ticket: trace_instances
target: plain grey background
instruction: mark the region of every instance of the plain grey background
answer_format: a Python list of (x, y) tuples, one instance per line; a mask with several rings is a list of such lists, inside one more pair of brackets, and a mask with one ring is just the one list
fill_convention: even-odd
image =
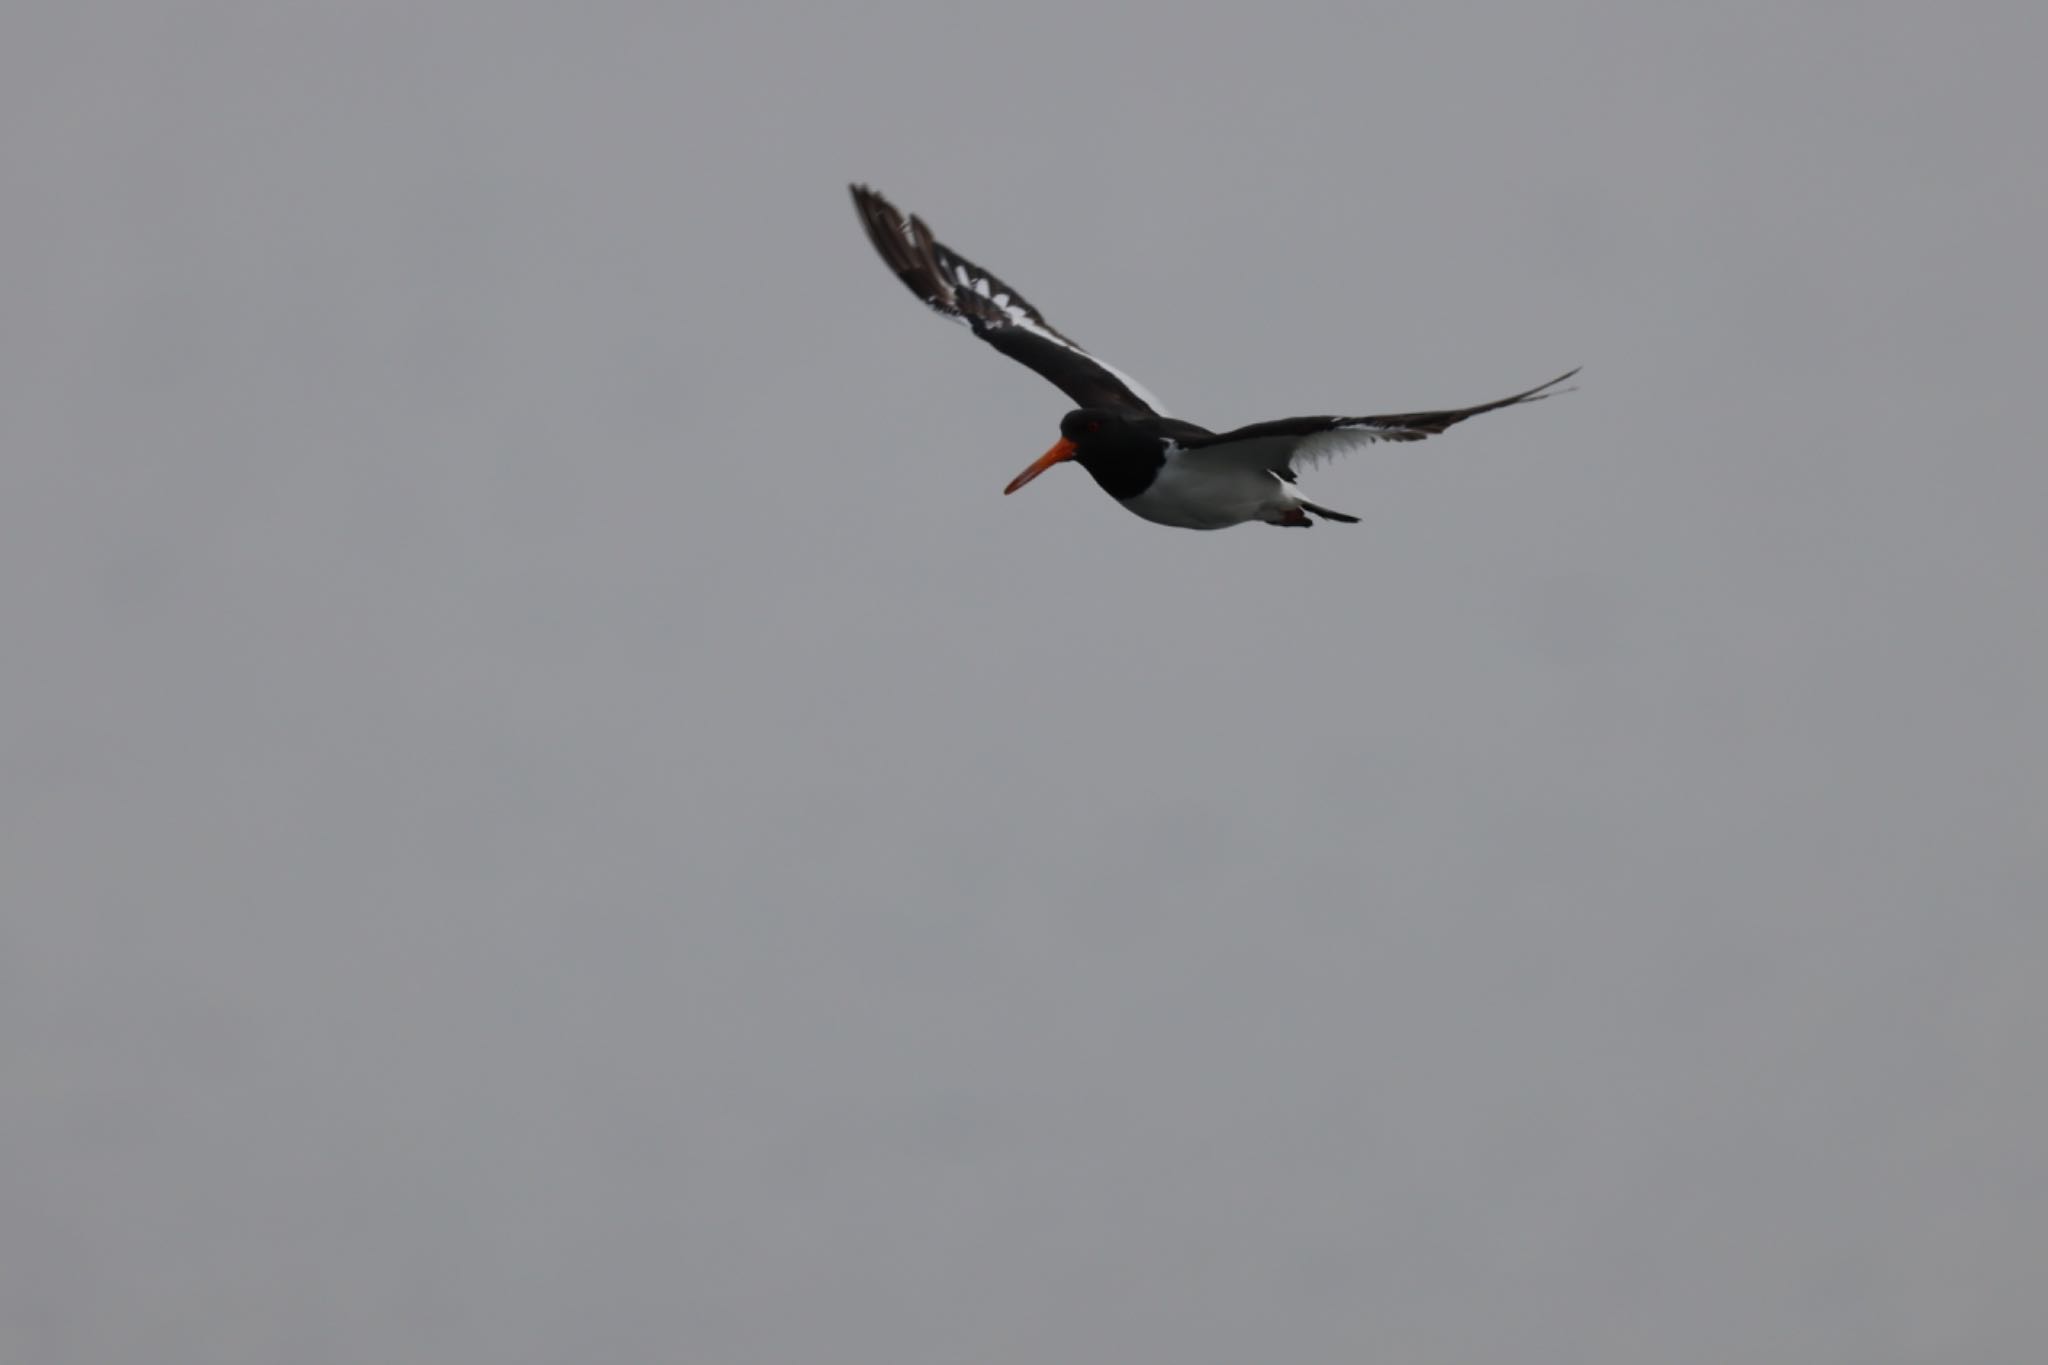
[[(854, 1361), (2021, 1362), (2048, 1354), (2048, 640), (2043, 631), (2044, 10), (2038, 5), (518, 5), (23, 4), (0, 20), (0, 630), (0, 1358), (24, 1362)], [(1364, 525), (1188, 534), (1134, 520), (1072, 469), (998, 496), (1055, 434), (1062, 396), (916, 305), (870, 254), (844, 194), (871, 180), (1187, 416), (1207, 424), (1484, 401), (1584, 362), (1581, 392), (1322, 469), (1305, 486)]]

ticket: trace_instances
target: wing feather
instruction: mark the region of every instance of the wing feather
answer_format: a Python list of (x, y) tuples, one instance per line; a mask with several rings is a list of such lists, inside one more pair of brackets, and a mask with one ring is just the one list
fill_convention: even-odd
[(862, 185), (850, 186), (858, 214), (878, 254), (911, 291), (935, 311), (971, 328), (977, 336), (1052, 382), (1079, 405), (1165, 415), (1160, 403), (1134, 380), (1094, 356), (1058, 330), (1015, 289), (936, 240), (927, 225), (915, 215), (904, 215), (880, 194)]
[(1298, 467), (1312, 465), (1378, 441), (1419, 441), (1477, 415), (1571, 391), (1555, 387), (1579, 373), (1576, 367), (1553, 380), (1499, 400), (1463, 408), (1357, 417), (1333, 416), (1297, 417), (1255, 424), (1205, 438), (1184, 442), (1189, 449), (1202, 451), (1213, 457), (1265, 467), (1284, 477), (1291, 477)]

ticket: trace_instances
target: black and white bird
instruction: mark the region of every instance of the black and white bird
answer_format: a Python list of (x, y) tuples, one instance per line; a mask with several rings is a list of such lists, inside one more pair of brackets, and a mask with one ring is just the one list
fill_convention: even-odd
[(1475, 415), (1541, 399), (1578, 370), (1500, 400), (1463, 408), (1367, 416), (1309, 416), (1263, 422), (1220, 433), (1170, 417), (1137, 382), (1089, 353), (1055, 328), (1013, 288), (936, 240), (921, 218), (904, 215), (872, 188), (850, 186), (859, 217), (881, 258), (916, 295), (937, 312), (964, 324), (999, 351), (1039, 373), (1080, 405), (1061, 420), (1060, 439), (1004, 489), (1011, 494), (1055, 465), (1072, 460), (1088, 471), (1102, 489), (1139, 517), (1171, 527), (1211, 530), (1253, 521), (1282, 526), (1311, 526), (1310, 516), (1354, 524), (1359, 518), (1308, 502), (1296, 493), (1296, 469), (1374, 441), (1418, 441)]

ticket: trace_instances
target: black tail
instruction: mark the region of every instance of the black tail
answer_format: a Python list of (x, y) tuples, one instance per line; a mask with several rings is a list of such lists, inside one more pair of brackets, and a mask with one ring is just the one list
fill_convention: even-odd
[(1358, 517), (1328, 509), (1312, 503), (1297, 499), (1298, 505), (1305, 510), (1332, 522), (1355, 524), (1361, 521)]

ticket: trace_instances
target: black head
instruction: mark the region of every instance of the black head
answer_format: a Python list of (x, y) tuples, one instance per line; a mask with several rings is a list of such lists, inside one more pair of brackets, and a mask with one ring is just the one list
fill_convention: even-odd
[(1068, 412), (1060, 423), (1061, 439), (1005, 488), (1005, 494), (1014, 492), (1055, 464), (1070, 460), (1083, 466), (1105, 490), (1120, 498), (1134, 496), (1148, 486), (1163, 460), (1164, 445), (1157, 432), (1148, 430), (1138, 415), (1113, 409), (1083, 408)]
[(1069, 412), (1062, 419), (1060, 428), (1062, 437), (1083, 448), (1114, 444), (1119, 437), (1128, 433), (1130, 425), (1126, 414), (1107, 409), (1081, 408)]

